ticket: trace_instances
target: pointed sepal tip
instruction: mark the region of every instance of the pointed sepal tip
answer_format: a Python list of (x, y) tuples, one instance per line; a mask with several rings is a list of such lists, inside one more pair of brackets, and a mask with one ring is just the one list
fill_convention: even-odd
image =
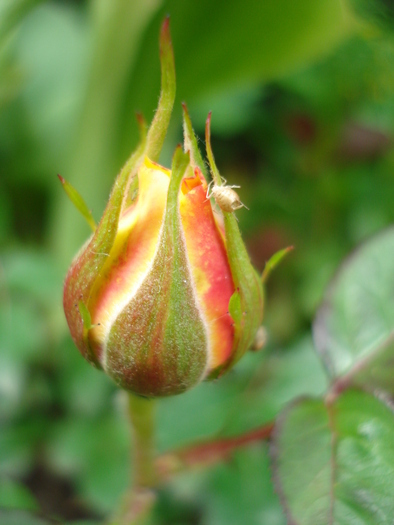
[(65, 179), (59, 174), (57, 174), (59, 179), (65, 192), (70, 200), (86, 221), (94, 233), (96, 229), (96, 224), (93, 217), (91, 212), (88, 207), (83, 198), (77, 190)]

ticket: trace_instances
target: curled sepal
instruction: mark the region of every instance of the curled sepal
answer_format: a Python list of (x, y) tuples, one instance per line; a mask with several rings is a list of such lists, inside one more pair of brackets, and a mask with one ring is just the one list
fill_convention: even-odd
[[(234, 213), (223, 211), (225, 233), (227, 253), (235, 290), (229, 304), (229, 311), (234, 321), (234, 334), (233, 351), (230, 358), (223, 365), (218, 372), (219, 375), (235, 364), (253, 344), (257, 331), (261, 324), (263, 316), (264, 296), (261, 278), (251, 264), (249, 257), (242, 239)], [(206, 124), (206, 140), (207, 156), (215, 185), (222, 185), (222, 179), (215, 163), (210, 140), (210, 123), (211, 115), (209, 114)]]
[(198, 307), (187, 255), (179, 208), (179, 195), (181, 182), (189, 164), (189, 156), (178, 146), (174, 155), (163, 223), (154, 257), (150, 269), (134, 294), (113, 321), (109, 330), (104, 350), (103, 363), (104, 370), (121, 386), (138, 394), (150, 397), (178, 394), (198, 383), (204, 376), (208, 363), (208, 348), (206, 328), (200, 311)]
[[(84, 317), (90, 309), (90, 299), (93, 286), (111, 251), (117, 234), (119, 219), (126, 200), (129, 187), (144, 159), (146, 143), (146, 136), (141, 136), (140, 144), (128, 160), (116, 179), (110, 198), (100, 222), (93, 235), (74, 260), (66, 277), (64, 289), (63, 302), (65, 313), (72, 337), (76, 345), (84, 357), (96, 367), (101, 368), (98, 357), (92, 350), (89, 343), (89, 339), (86, 335), (86, 330), (89, 330), (84, 322)], [(81, 315), (80, 303), (84, 305), (83, 310)], [(143, 133), (143, 126), (139, 128)]]
[(294, 248), (293, 246), (289, 246), (275, 253), (271, 257), (267, 262), (261, 277), (263, 284), (266, 283), (271, 273), (280, 263)]

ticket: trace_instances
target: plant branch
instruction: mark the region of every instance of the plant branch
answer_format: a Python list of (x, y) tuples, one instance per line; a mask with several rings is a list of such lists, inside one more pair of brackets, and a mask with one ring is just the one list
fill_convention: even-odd
[(270, 438), (274, 427), (274, 421), (270, 423), (246, 433), (234, 437), (224, 438), (197, 443), (163, 455), (157, 461), (157, 466), (161, 479), (165, 480), (170, 476), (188, 468), (208, 466), (217, 462), (229, 459), (234, 452), (239, 448), (268, 439)]

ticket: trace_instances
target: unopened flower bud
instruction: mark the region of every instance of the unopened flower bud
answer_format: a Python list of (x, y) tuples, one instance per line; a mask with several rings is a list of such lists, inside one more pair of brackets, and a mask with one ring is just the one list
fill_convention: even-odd
[[(175, 94), (175, 82), (172, 50), (167, 19), (161, 34), (162, 92), (157, 112), (147, 135), (142, 128), (141, 144), (118, 176), (105, 212), (93, 235), (74, 260), (66, 278), (64, 290), (64, 309), (73, 340), (85, 358), (103, 370), (122, 387), (138, 394), (150, 397), (178, 394), (206, 379), (216, 377), (232, 366), (252, 344), (262, 320), (263, 310), (262, 280), (252, 267), (242, 241), (233, 211), (214, 212), (207, 195), (208, 187), (204, 173), (205, 167), (200, 155), (187, 110), (184, 106), (185, 153), (179, 145), (174, 153), (171, 171), (157, 164)], [(215, 165), (210, 145), (209, 119), (207, 125), (207, 152), (215, 187), (224, 185)]]

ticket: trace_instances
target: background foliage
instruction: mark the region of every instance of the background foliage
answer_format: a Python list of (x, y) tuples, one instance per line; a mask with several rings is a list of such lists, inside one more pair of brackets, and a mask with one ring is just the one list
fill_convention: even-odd
[[(64, 195), (55, 175), (60, 172), (84, 195), (96, 218), (102, 213), (112, 180), (136, 142), (135, 110), (151, 117), (159, 93), (158, 27), (166, 12), (170, 13), (177, 70), (177, 107), (162, 160), (167, 163), (181, 135), (180, 100), (186, 100), (197, 132), (202, 136), (206, 113), (212, 109), (213, 146), (219, 168), (229, 182), (242, 185), (241, 197), (250, 209), (237, 214), (255, 264), (260, 270), (275, 251), (292, 243), (297, 248), (269, 280), (266, 319), (269, 341), (264, 351), (247, 355), (236, 369), (216, 383), (204, 384), (184, 395), (159, 402), (158, 445), (161, 453), (199, 438), (231, 436), (260, 426), (281, 414), (274, 442), (275, 492), (266, 442), (238, 451), (229, 462), (179, 475), (161, 493), (152, 524), (282, 524), (287, 523), (278, 494), (295, 524), (347, 523), (345, 504), (354, 500), (357, 487), (372, 504), (357, 510), (357, 523), (390, 523), (393, 513), (387, 498), (393, 494), (393, 452), (387, 436), (394, 435), (391, 410), (373, 395), (349, 389), (341, 395), (344, 374), (355, 385), (392, 394), (393, 261), (393, 230), (388, 230), (346, 262), (327, 294), (314, 324), (315, 344), (323, 359), (315, 352), (310, 327), (327, 285), (342, 259), (361, 242), (393, 223), (394, 48), (392, 39), (393, 11), (385, 0), (277, 0), (259, 1), (94, 0), (88, 1), (0, 0), (0, 522), (29, 524), (55, 520), (95, 524), (114, 509), (129, 481), (129, 432), (124, 416), (124, 399), (106, 376), (88, 367), (76, 351), (67, 330), (61, 306), (62, 280), (71, 258), (89, 232)], [(336, 515), (330, 511), (330, 427), (338, 438), (340, 482)], [(349, 456), (383, 475), (386, 485), (376, 487), (374, 480), (354, 478), (348, 464)], [(341, 415), (335, 424), (306, 438), (300, 431), (317, 420), (326, 421), (333, 409)], [(329, 410), (317, 397), (285, 405), (299, 396), (320, 396), (332, 385), (338, 398)], [(322, 478), (316, 493), (298, 494), (295, 487), (312, 481), (321, 460)], [(369, 430), (379, 450), (367, 463)], [(366, 442), (354, 438), (364, 420)], [(372, 510), (378, 500), (380, 516)]]

